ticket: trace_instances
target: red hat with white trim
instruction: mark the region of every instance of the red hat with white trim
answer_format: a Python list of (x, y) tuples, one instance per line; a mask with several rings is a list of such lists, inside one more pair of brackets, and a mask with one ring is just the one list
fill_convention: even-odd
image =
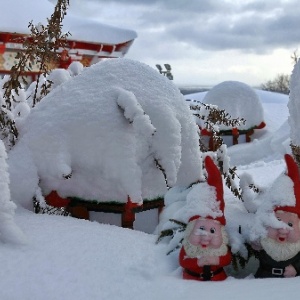
[[(211, 157), (207, 156), (205, 159), (205, 165), (208, 176), (207, 179), (207, 184), (211, 187), (213, 187), (215, 191), (214, 195), (215, 199), (214, 198), (210, 199), (200, 199), (200, 206), (205, 206), (203, 210), (199, 207), (199, 212), (200, 213), (196, 214), (189, 218), (189, 222), (199, 218), (209, 218), (218, 221), (223, 225), (227, 223), (224, 214), (225, 204), (223, 196), (224, 195), (223, 188), (223, 183), (221, 174), (218, 168), (215, 164)], [(201, 193), (201, 187), (203, 188), (200, 183), (199, 193)], [(212, 208), (208, 210), (208, 206), (212, 206)], [(196, 208), (196, 212), (198, 212), (198, 209)], [(210, 201), (212, 204), (214, 205), (210, 205)], [(200, 198), (202, 198), (200, 194)]]
[(300, 186), (299, 171), (297, 163), (296, 163), (291, 155), (287, 154), (286, 153), (285, 158), (285, 159), (287, 167), (287, 171), (286, 176), (287, 176), (292, 180), (293, 184), (293, 191), (295, 198), (295, 206), (278, 206), (273, 210), (276, 211), (281, 211), (293, 213), (298, 215), (299, 219), (300, 217)]

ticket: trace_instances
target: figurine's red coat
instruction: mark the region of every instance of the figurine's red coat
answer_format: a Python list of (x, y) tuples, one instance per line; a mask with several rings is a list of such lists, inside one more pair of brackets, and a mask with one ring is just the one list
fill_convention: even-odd
[[(202, 281), (204, 280), (200, 277), (201, 272), (202, 274), (204, 269), (203, 267), (199, 267), (197, 263), (197, 258), (191, 258), (187, 257), (184, 247), (182, 247), (180, 253), (179, 257), (179, 261), (180, 265), (184, 268), (183, 273), (183, 278), (186, 279), (190, 279)], [(214, 272), (222, 268), (221, 272), (215, 275), (211, 278), (211, 281), (219, 281), (224, 280), (228, 277), (223, 269), (223, 267), (230, 264), (232, 256), (230, 251), (228, 248), (228, 252), (224, 256), (220, 256), (220, 264), (218, 265), (211, 265), (210, 268), (211, 271)], [(199, 276), (195, 276), (191, 275), (186, 272), (186, 269), (191, 272), (199, 274)]]

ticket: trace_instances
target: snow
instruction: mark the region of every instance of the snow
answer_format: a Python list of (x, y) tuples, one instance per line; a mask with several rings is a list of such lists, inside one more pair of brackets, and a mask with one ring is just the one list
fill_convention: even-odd
[[(187, 186), (201, 178), (202, 172), (197, 129), (190, 111), (178, 89), (169, 81), (147, 65), (126, 59), (116, 59), (104, 61), (84, 70), (78, 76), (65, 78), (64, 74), (69, 74), (67, 70), (55, 70), (49, 76), (53, 83), (53, 90), (31, 112), (23, 126), (19, 130), (20, 137), (17, 144), (10, 153), (11, 187), (14, 192), (14, 201), (28, 208), (36, 191), (39, 181), (45, 196), (55, 189), (62, 197), (73, 196), (89, 200), (126, 202), (129, 195), (132, 202), (140, 203), (145, 199), (153, 199), (163, 196), (167, 189), (163, 172), (156, 167), (156, 161), (164, 170), (168, 186)], [(21, 159), (26, 166), (34, 164), (37, 168), (30, 173), (33, 179), (30, 187), (28, 181), (25, 187), (19, 183), (20, 177), (28, 175), (27, 167), (19, 167)]]
[(151, 300), (176, 299), (192, 299), (200, 296), (212, 299), (241, 299), (265, 299), (271, 295), (273, 299), (278, 300), (286, 296), (287, 290), (290, 297), (298, 297), (299, 278), (289, 279), (254, 279), (250, 278), (239, 280), (231, 277), (223, 282), (214, 282), (202, 283), (182, 280), (177, 265), (177, 257), (165, 255), (166, 245), (162, 244), (155, 245), (155, 236), (140, 232), (97, 223), (56, 216), (38, 215), (20, 209), (16, 215), (16, 220), (29, 238), (28, 244), (17, 248), (7, 244), (2, 244), (0, 260), (2, 270), (0, 280), (0, 299), (20, 300), (43, 299), (47, 300), (60, 299), (80, 300), (85, 299), (99, 299), (103, 300), (124, 299), (147, 299)]
[[(31, 19), (34, 25), (35, 24), (41, 23), (46, 25), (46, 20), (50, 17), (54, 10), (54, 5), (46, 0), (31, 0), (27, 1), (19, 0), (6, 0), (1, 2), (0, 17), (0, 30), (3, 32), (13, 32), (29, 34), (28, 23)], [(100, 42), (106, 44), (116, 44), (126, 42), (135, 39), (137, 36), (136, 32), (132, 30), (119, 28), (102, 24), (96, 21), (83, 19), (73, 15), (69, 11), (63, 22), (63, 32), (69, 32), (72, 34), (70, 39), (90, 42)], [(15, 18), (12, 18), (12, 12)], [(70, 1), (70, 5), (72, 5), (72, 1)]]
[(300, 145), (300, 140), (298, 134), (299, 123), (300, 121), (299, 114), (300, 114), (298, 105), (299, 99), (300, 85), (299, 81), (300, 71), (300, 65), (296, 64), (293, 70), (291, 77), (290, 84), (292, 88), (290, 95), (290, 99), (288, 107), (289, 109), (290, 116), (288, 119), (291, 129), (291, 133), (290, 135), (292, 144), (296, 145)]
[[(14, 225), (22, 231), (28, 240), (20, 246), (8, 242), (0, 244), (1, 252), (0, 299), (68, 299), (72, 300), (91, 299), (111, 300), (120, 299), (195, 299), (200, 297), (212, 299), (266, 299), (270, 297), (277, 300), (287, 297), (298, 297), (299, 277), (288, 279), (253, 279), (255, 263), (242, 272), (242, 280), (229, 268), (229, 278), (223, 282), (199, 282), (182, 280), (178, 260), (178, 251), (165, 255), (182, 237), (178, 234), (171, 245), (164, 242), (156, 244), (157, 235), (68, 217), (34, 214), (28, 200), (33, 194), (40, 195), (38, 177), (44, 189), (58, 187), (63, 193), (72, 187), (77, 192), (92, 197), (78, 185), (84, 174), (93, 182), (84, 182), (93, 193), (100, 192), (94, 186), (94, 177), (100, 173), (98, 167), (103, 165), (110, 178), (105, 181), (109, 189), (118, 189), (118, 179), (129, 189), (139, 185), (139, 180), (131, 184), (133, 177), (123, 170), (143, 170), (147, 183), (153, 176), (149, 155), (156, 154), (174, 186), (166, 195), (165, 202), (169, 209), (161, 214), (160, 227), (165, 226), (170, 215), (176, 215), (184, 206), (186, 199), (195, 199), (200, 184), (185, 188), (202, 176), (200, 159), (196, 159), (194, 124), (186, 103), (171, 82), (144, 65), (127, 60), (117, 60), (107, 63), (103, 62), (88, 69), (58, 85), (30, 113), (21, 124), (21, 137), (18, 144), (7, 154), (11, 180), (11, 198), (17, 205), (14, 215)], [(255, 90), (260, 98), (264, 112), (266, 127), (253, 135), (255, 139), (252, 143), (235, 145), (227, 149), (231, 165), (236, 165), (244, 187), (251, 181), (263, 191), (261, 197), (247, 189), (245, 197), (248, 214), (241, 201), (236, 199), (228, 189), (224, 187), (225, 213), (233, 251), (246, 255), (242, 242), (252, 240), (264, 234), (262, 223), (281, 226), (279, 221), (272, 219), (271, 207), (278, 199), (269, 194), (278, 182), (283, 189), (275, 192), (291, 196), (289, 179), (283, 174), (286, 168), (283, 156), (289, 150), (288, 96)], [(206, 93), (198, 93), (186, 97), (203, 99)], [(132, 164), (128, 167), (121, 159), (127, 156)], [(71, 172), (73, 176), (69, 179), (61, 178)], [(153, 131), (160, 134), (151, 141)], [(85, 164), (90, 167), (91, 174), (83, 168)], [(238, 233), (238, 226), (242, 224), (242, 235)], [(97, 138), (98, 134), (105, 140), (104, 144)], [(74, 137), (72, 144), (68, 138), (70, 134)], [(74, 167), (74, 162), (80, 164), (78, 169)], [(51, 154), (61, 154), (52, 158)], [(139, 164), (144, 160), (146, 165)], [(76, 175), (77, 170), (83, 171)]]
[[(259, 97), (251, 87), (244, 83), (236, 81), (225, 81), (219, 84), (218, 84), (208, 91), (203, 99), (203, 103), (215, 105), (220, 109), (224, 109), (232, 118), (242, 118), (246, 120), (244, 124), (240, 124), (238, 127), (239, 130), (245, 130), (253, 127), (258, 126), (264, 121), (263, 110)], [(221, 130), (227, 130), (231, 128), (222, 124), (219, 126)]]
[[(215, 187), (210, 186), (206, 183), (204, 184), (197, 184), (186, 197), (187, 206), (187, 212), (185, 213), (190, 217), (195, 215), (199, 215), (204, 218), (209, 216), (213, 218), (219, 217), (223, 215), (223, 213), (220, 209), (220, 205), (219, 201), (216, 201), (216, 194)], [(188, 217), (186, 221), (188, 221)], [(201, 197), (198, 196), (201, 195)]]
[(14, 217), (16, 206), (11, 200), (10, 190), (9, 185), (9, 178), (7, 162), (7, 156), (6, 152), (5, 147), (2, 141), (0, 141), (0, 170), (1, 174), (0, 181), (1, 194), (0, 199), (0, 238), (2, 242), (7, 242), (15, 244), (25, 243), (26, 239), (22, 232), (14, 222)]

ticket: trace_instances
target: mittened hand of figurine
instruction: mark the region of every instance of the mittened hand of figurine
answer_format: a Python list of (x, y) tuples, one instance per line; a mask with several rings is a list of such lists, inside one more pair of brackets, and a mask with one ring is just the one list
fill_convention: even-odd
[(198, 258), (197, 263), (199, 267), (203, 267), (205, 265), (219, 265), (220, 260), (219, 257), (215, 256), (205, 256)]
[(284, 273), (284, 277), (288, 278), (289, 277), (295, 277), (297, 275), (297, 271), (295, 269), (292, 265), (290, 265), (286, 267)]

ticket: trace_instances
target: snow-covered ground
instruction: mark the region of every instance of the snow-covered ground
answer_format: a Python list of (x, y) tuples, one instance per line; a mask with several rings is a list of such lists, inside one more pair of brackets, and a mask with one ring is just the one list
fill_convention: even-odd
[(286, 295), (297, 300), (298, 294), (299, 278), (287, 279), (254, 279), (250, 277), (245, 279), (236, 279), (230, 276), (225, 282), (202, 282), (186, 281), (182, 279), (177, 264), (177, 256), (165, 256), (166, 246), (162, 244), (155, 245), (156, 236), (108, 225), (56, 216), (38, 215), (22, 210), (17, 210), (16, 221), (29, 238), (27, 245), (20, 247), (1, 245), (1, 262), (0, 299), (15, 300), (30, 300), (37, 299), (50, 300), (57, 299), (80, 300), (87, 299), (116, 300), (120, 299), (135, 300), (196, 299), (200, 296), (207, 299), (267, 299), (271, 297), (276, 300), (283, 299)]
[[(68, 300), (95, 299), (124, 300), (145, 299), (157, 300), (172, 299), (227, 299), (281, 299), (287, 296), (292, 299), (298, 297), (299, 277), (291, 279), (254, 279), (249, 272), (245, 278), (239, 279), (231, 276), (223, 282), (206, 282), (186, 281), (182, 279), (176, 253), (166, 256), (168, 244), (155, 244), (157, 236), (114, 226), (59, 216), (38, 215), (18, 206), (15, 216), (16, 223), (28, 238), (25, 245), (0, 244), (0, 264), (1, 268), (0, 289), (0, 299), (7, 300), (63, 299)], [(253, 143), (233, 146), (228, 149), (232, 165), (237, 165), (238, 173), (249, 172), (260, 186), (270, 185), (285, 168), (283, 154), (289, 150), (289, 128), (287, 123), (288, 111), (287, 104), (288, 100), (287, 96), (261, 91), (257, 91), (264, 108), (266, 126), (263, 130), (255, 132)], [(186, 95), (186, 98), (203, 99), (205, 93)], [(225, 196), (228, 202), (233, 201), (233, 195), (226, 189)]]

